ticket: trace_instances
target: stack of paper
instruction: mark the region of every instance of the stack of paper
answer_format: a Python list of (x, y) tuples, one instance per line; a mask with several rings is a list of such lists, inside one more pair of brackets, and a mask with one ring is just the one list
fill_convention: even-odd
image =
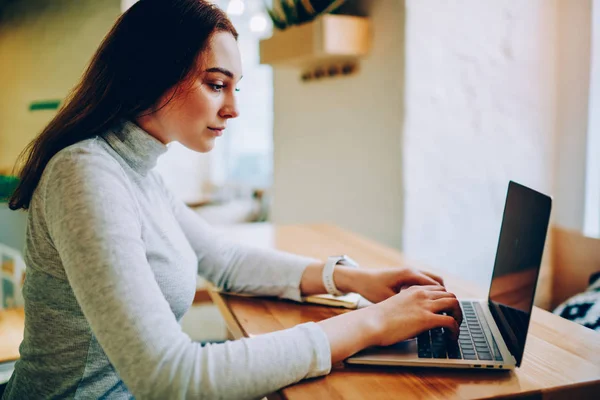
[[(302, 298), (303, 302), (335, 307), (339, 307), (353, 309), (362, 308), (371, 304), (373, 304), (357, 293), (349, 293), (342, 296), (336, 296), (325, 294), (307, 296)], [(225, 292), (218, 291), (223, 294), (246, 297), (261, 297), (261, 295), (242, 293)]]
[(356, 293), (350, 293), (340, 296), (335, 296), (327, 294), (315, 295), (304, 297), (303, 300), (304, 302), (336, 307), (340, 307), (352, 309), (355, 309), (359, 307), (359, 302), (364, 301), (368, 301), (360, 295)]

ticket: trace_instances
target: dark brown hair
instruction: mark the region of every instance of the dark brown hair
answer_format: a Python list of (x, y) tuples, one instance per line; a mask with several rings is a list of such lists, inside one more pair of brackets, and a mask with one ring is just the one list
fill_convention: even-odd
[(102, 133), (118, 122), (127, 119), (133, 119), (165, 105), (157, 104), (167, 91), (185, 82), (196, 71), (198, 55), (208, 46), (212, 34), (220, 31), (229, 32), (237, 39), (237, 32), (223, 11), (205, 0), (140, 0), (119, 18), (94, 55), (79, 84), (75, 87), (58, 113), (39, 135), (30, 143), (20, 156), (23, 167), (20, 172), (20, 182), (9, 201), (9, 207), (14, 210), (29, 208), (31, 199), (46, 166), (52, 157), (61, 150), (71, 145)]

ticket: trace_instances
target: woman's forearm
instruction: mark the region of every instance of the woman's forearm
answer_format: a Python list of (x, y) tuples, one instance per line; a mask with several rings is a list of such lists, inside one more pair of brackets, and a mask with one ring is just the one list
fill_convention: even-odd
[(377, 315), (378, 311), (375, 307), (371, 308), (365, 308), (349, 312), (318, 322), (318, 324), (325, 332), (329, 340), (331, 351), (331, 356), (332, 364), (343, 360), (363, 349), (378, 344), (377, 338), (382, 327)]
[[(318, 322), (319, 326), (323, 329), (329, 340), (331, 351), (332, 364), (345, 359), (359, 351), (376, 343), (376, 338), (381, 326), (377, 318), (378, 310), (361, 309), (349, 312)], [(324, 263), (316, 263), (308, 266), (303, 273), (300, 287), (303, 296), (326, 293), (322, 278)], [(336, 265), (334, 272), (334, 281), (338, 290), (345, 292), (352, 291), (352, 281), (357, 278), (357, 269)]]
[[(327, 293), (323, 283), (322, 274), (325, 263), (319, 262), (307, 266), (302, 276), (300, 287), (302, 295), (304, 296)], [(353, 292), (352, 283), (356, 276), (360, 271), (354, 268), (337, 265), (334, 270), (333, 278), (337, 289), (343, 292)]]

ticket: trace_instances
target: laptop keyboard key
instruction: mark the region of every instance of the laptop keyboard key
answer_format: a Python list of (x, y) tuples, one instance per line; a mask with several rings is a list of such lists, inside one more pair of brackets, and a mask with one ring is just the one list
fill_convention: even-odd
[(434, 349), (432, 353), (433, 354), (433, 358), (441, 359), (445, 359), (447, 358), (445, 349), (441, 350), (438, 350)]
[(417, 340), (418, 346), (430, 346), (430, 339), (429, 332), (427, 331), (417, 336)]
[(460, 348), (458, 347), (458, 343), (454, 342), (449, 342), (448, 345), (448, 358), (450, 358), (454, 360), (459, 360), (462, 358), (460, 352)]
[[(458, 341), (450, 339), (445, 330), (441, 328), (432, 329), (417, 336), (417, 340), (418, 354), (419, 358), (452, 359), (479, 360), (502, 360), (498, 350), (497, 345), (494, 340), (491, 347), (488, 344), (486, 336), (483, 330), (489, 331), (487, 324), (481, 325), (476, 314), (481, 314), (481, 310), (473, 307), (473, 305), (467, 302), (462, 302), (464, 320), (460, 327), (459, 337)], [(480, 308), (479, 304), (475, 303), (474, 306)]]
[(432, 353), (429, 351), (418, 351), (418, 354), (419, 358), (432, 358)]
[(426, 331), (421, 334), (417, 336), (417, 342), (418, 354), (419, 358), (432, 358), (430, 335), (429, 331)]

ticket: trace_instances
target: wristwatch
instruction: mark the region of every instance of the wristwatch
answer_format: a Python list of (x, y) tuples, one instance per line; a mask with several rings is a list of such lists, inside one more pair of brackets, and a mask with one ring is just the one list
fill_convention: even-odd
[(341, 296), (345, 293), (340, 292), (335, 285), (333, 277), (334, 267), (338, 264), (355, 268), (359, 267), (358, 263), (346, 255), (339, 255), (337, 256), (330, 256), (327, 260), (324, 268), (322, 273), (323, 283), (326, 289), (328, 294), (335, 296)]

